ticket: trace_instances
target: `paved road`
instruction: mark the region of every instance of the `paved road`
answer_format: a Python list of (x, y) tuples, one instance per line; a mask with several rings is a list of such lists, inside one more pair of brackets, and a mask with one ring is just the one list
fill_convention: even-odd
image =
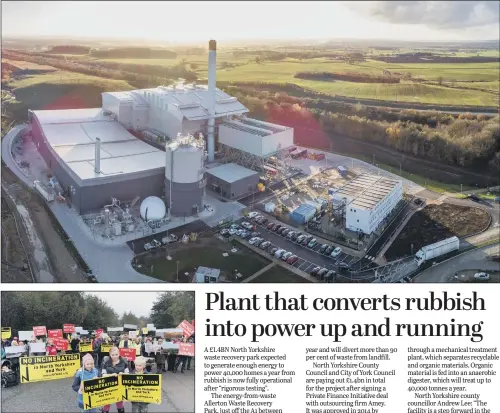
[[(35, 383), (23, 384), (13, 387), (1, 389), (1, 413), (31, 412), (64, 413), (80, 412), (77, 403), (77, 395), (72, 389), (72, 379), (64, 379)], [(175, 374), (171, 372), (163, 373), (162, 380), (162, 405), (149, 404), (149, 411), (153, 413), (164, 412), (194, 412), (195, 408), (195, 378), (194, 371), (190, 370), (183, 374), (179, 373)], [(125, 403), (125, 409), (127, 413), (131, 411), (130, 403)], [(109, 411), (116, 412), (116, 405)]]
[(500, 271), (500, 263), (489, 259), (490, 256), (500, 254), (500, 245), (498, 244), (493, 246), (477, 249), (454, 258), (437, 265), (426, 270), (421, 273), (414, 278), (413, 282), (418, 283), (446, 283), (453, 282), (453, 276), (455, 272), (468, 269), (479, 269), (489, 271)]

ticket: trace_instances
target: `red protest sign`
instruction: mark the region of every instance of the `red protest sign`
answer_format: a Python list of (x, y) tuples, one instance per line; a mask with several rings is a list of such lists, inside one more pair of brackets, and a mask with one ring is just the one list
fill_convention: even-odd
[(63, 333), (61, 329), (57, 329), (55, 330), (48, 330), (48, 338), (61, 338), (63, 337)]
[(63, 324), (63, 332), (66, 333), (74, 333), (75, 331), (75, 325), (73, 324)]
[(194, 357), (195, 355), (195, 344), (189, 343), (179, 343), (179, 348), (178, 355), (181, 355)]
[(188, 338), (192, 335), (194, 334), (194, 326), (187, 321), (185, 320), (182, 322), (181, 322), (177, 328), (180, 328), (184, 331), (183, 332), (184, 337)]
[(136, 356), (136, 349), (134, 348), (119, 348), (120, 356), (121, 356), (129, 361), (131, 361), (135, 360)]
[(35, 337), (40, 336), (45, 336), (47, 335), (47, 331), (45, 326), (35, 326), (37, 327), (33, 327), (33, 334)]
[(103, 332), (104, 334), (104, 330), (102, 329), (96, 329), (95, 332), (96, 337), (100, 336)]
[(195, 326), (195, 320), (191, 320), (191, 323), (194, 328)]
[(53, 343), (57, 349), (58, 350), (67, 351), (68, 349), (68, 341), (62, 338), (54, 338), (53, 341)]

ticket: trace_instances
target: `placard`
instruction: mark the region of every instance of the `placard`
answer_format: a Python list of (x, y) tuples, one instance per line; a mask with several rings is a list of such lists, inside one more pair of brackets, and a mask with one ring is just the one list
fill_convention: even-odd
[(57, 350), (66, 351), (68, 350), (69, 344), (67, 340), (63, 338), (56, 338), (52, 339), (53, 343), (57, 349)]
[(75, 325), (73, 324), (63, 324), (63, 332), (66, 333), (75, 333)]
[(41, 342), (37, 342), (35, 343), (29, 343), (30, 353), (46, 353), (46, 348), (45, 343)]
[(80, 367), (80, 354), (67, 354), (69, 355), (47, 356), (42, 356), (22, 357), (19, 359), (20, 363), (20, 371), (21, 383), (27, 383), (60, 379), (70, 378), (74, 376), (76, 372)]
[(31, 331), (18, 331), (18, 337), (20, 341), (30, 341), (34, 338), (32, 329)]
[(153, 344), (150, 342), (146, 342), (145, 345), (145, 353), (149, 354), (149, 353), (153, 352)]
[(191, 323), (194, 328), (195, 328), (195, 320), (191, 320)]
[(121, 356), (129, 361), (131, 361), (135, 360), (136, 356), (136, 349), (134, 348), (119, 348), (120, 356)]
[(48, 338), (62, 338), (63, 336), (63, 332), (61, 329), (57, 329), (55, 330), (47, 330)]
[(91, 343), (80, 343), (79, 346), (80, 350), (79, 351), (80, 353), (87, 352), (91, 352), (93, 351)]
[(191, 343), (179, 343), (179, 348), (178, 355), (181, 355), (194, 357), (195, 353), (195, 345)]
[(128, 334), (130, 339), (135, 339), (137, 336), (137, 331), (129, 331), (129, 333)]
[(194, 328), (192, 324), (185, 320), (182, 322), (181, 322), (177, 328), (181, 328), (183, 331), (183, 335), (187, 338), (191, 337), (194, 333)]
[(105, 343), (101, 344), (101, 353), (109, 353), (109, 351), (115, 346), (112, 344), (103, 344)]
[(37, 327), (33, 327), (33, 335), (36, 337), (41, 336), (45, 336), (47, 335), (47, 331), (45, 326), (35, 326)]
[(96, 329), (95, 332), (96, 337), (99, 337), (103, 332), (104, 334), (104, 329)]
[(147, 324), (147, 329), (151, 331), (156, 331), (156, 329), (154, 325), (155, 324)]
[(123, 393), (120, 381), (119, 376), (110, 376), (88, 380), (83, 381), (83, 390), (82, 394), (83, 398), (84, 409), (88, 410), (122, 401), (123, 397)]
[(1, 338), (4, 339), (9, 339), (11, 336), (11, 328), (9, 327), (1, 327)]
[(148, 328), (142, 328), (142, 333), (143, 335), (147, 335), (148, 333)]
[(179, 344), (170, 342), (164, 342), (162, 345), (162, 349), (171, 350), (178, 350), (179, 348)]
[(20, 345), (18, 346), (13, 346), (5, 347), (4, 350), (6, 354), (7, 355), (20, 354), (28, 351), (24, 345)]
[(154, 404), (161, 404), (161, 374), (147, 374), (143, 375), (137, 374), (121, 374), (122, 395), (123, 399), (132, 402), (138, 402)]

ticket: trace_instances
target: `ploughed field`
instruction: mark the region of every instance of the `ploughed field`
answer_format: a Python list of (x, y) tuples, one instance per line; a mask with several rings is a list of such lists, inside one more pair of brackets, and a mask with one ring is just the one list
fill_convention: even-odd
[(443, 203), (439, 205), (429, 205), (417, 212), (413, 215), (387, 251), (385, 255), (386, 259), (390, 261), (415, 253), (422, 247), (453, 236), (462, 237), (476, 233), (484, 230), (490, 221), (490, 217), (488, 213), (480, 208)]

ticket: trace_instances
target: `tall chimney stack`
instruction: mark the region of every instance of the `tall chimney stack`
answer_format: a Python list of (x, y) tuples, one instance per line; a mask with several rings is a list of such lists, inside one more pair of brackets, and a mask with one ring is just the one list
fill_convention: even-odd
[(95, 169), (94, 167), (95, 173), (99, 174), (100, 172), (100, 142), (101, 144), (100, 138), (96, 138), (95, 145)]
[(214, 162), (214, 152), (215, 140), (214, 135), (215, 121), (216, 81), (216, 40), (210, 40), (209, 43), (208, 73), (208, 91), (209, 97), (208, 108), (210, 116), (208, 123), (208, 135), (207, 139), (208, 147), (208, 156), (209, 162)]

